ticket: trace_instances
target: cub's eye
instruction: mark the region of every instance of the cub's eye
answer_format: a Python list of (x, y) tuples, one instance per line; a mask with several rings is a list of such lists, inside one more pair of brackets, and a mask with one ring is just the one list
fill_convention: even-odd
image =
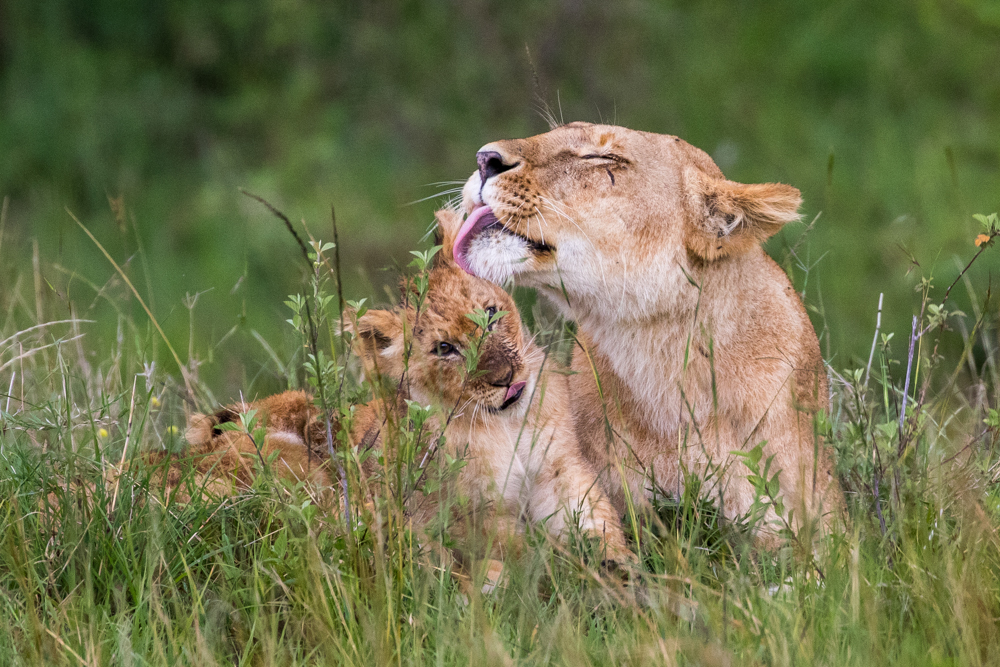
[(440, 341), (434, 346), (433, 353), (441, 357), (449, 355), (454, 353), (457, 351), (455, 346), (449, 343), (444, 341)]
[(488, 331), (492, 331), (497, 321), (491, 321), (498, 311), (496, 307), (491, 306), (485, 309), (486, 316), (490, 322), (487, 328)]

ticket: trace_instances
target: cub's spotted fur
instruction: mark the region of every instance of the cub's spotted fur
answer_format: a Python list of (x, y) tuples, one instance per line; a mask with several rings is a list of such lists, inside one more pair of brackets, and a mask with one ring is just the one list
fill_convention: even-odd
[[(300, 391), (289, 391), (253, 402), (232, 404), (210, 415), (195, 414), (189, 419), (186, 437), (189, 447), (179, 456), (174, 456), (160, 480), (168, 490), (176, 488), (185, 477), (193, 472), (193, 488), (199, 488), (209, 495), (222, 496), (250, 486), (260, 464), (270, 461), (271, 473), (289, 482), (309, 481), (323, 498), (328, 496), (332, 483), (325, 447), (326, 440), (324, 423), (308, 395)], [(221, 426), (227, 423), (238, 423), (240, 415), (256, 410), (256, 423), (266, 426), (266, 434), (260, 442), (255, 442), (251, 434), (243, 430), (224, 430)], [(147, 463), (157, 464), (170, 455), (163, 453), (146, 454)], [(181, 499), (187, 499), (182, 489)]]

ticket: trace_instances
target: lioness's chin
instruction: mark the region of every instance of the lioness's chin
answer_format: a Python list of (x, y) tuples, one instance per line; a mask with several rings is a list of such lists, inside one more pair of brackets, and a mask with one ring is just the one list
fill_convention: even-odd
[(475, 236), (471, 241), (465, 256), (468, 269), (472, 274), (498, 284), (502, 284), (515, 275), (523, 271), (532, 260), (532, 251), (527, 240), (522, 237), (506, 233), (498, 229), (489, 229)]

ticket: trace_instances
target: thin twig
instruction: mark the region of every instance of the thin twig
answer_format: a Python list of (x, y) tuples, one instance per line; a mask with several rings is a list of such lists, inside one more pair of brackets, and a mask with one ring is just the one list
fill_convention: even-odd
[(343, 313), (345, 304), (342, 285), (340, 255), (340, 246), (335, 208), (331, 204), (331, 216), (334, 241), (334, 259), (335, 275), (339, 305), (339, 309), (338, 314), (340, 326), (340, 336), (343, 341), (344, 333)]
[(241, 193), (257, 201), (266, 207), (277, 217), (282, 220), (289, 232), (293, 235), (301, 250), (308, 267), (312, 270), (312, 262), (309, 257), (309, 252), (307, 247), (287, 216), (263, 198), (255, 194), (249, 192), (242, 188), (238, 188)]
[(880, 330), (884, 293), (880, 293), (878, 305), (877, 318), (875, 333), (872, 344), (869, 359), (866, 368), (864, 383), (866, 390), (868, 386), (871, 368)]
[[(335, 208), (331, 203), (331, 218), (334, 240), (334, 272), (338, 296), (338, 320), (340, 332), (340, 339), (345, 349), (345, 363), (343, 368), (346, 371), (347, 347), (345, 339), (344, 309), (345, 305), (343, 294), (340, 257), (340, 247)], [(342, 371), (340, 381), (337, 392), (337, 401), (339, 406), (343, 393), (343, 389), (347, 373)]]
[(317, 387), (319, 391), (321, 405), (324, 416), (325, 431), (328, 453), (335, 465), (340, 479), (341, 493), (344, 506), (344, 514), (346, 525), (350, 526), (351, 511), (347, 485), (346, 472), (334, 448), (332, 427), (329, 404), (327, 400), (323, 369), (318, 352), (318, 338), (315, 324), (308, 300), (305, 302), (310, 333), (309, 340), (317, 381)]
[(915, 344), (919, 337), (917, 330), (918, 328), (918, 320), (917, 316), (913, 316), (909, 345), (908, 358), (902, 398), (902, 404), (899, 411), (899, 428), (900, 448), (903, 444), (903, 432), (911, 373)]
[[(944, 296), (940, 302), (942, 306), (946, 303), (952, 290), (964, 276), (971, 266), (988, 246), (988, 243), (983, 243), (977, 252), (962, 270), (953, 282), (947, 289)], [(999, 233), (995, 233), (990, 236), (991, 240)]]

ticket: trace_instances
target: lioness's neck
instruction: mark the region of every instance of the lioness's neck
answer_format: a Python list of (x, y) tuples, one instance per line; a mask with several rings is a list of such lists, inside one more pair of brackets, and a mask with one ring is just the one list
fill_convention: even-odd
[[(658, 299), (662, 307), (638, 317), (621, 317), (621, 309), (587, 308), (584, 300), (576, 310), (581, 337), (593, 364), (600, 373), (612, 372), (621, 384), (628, 389), (639, 406), (645, 406), (645, 423), (665, 434), (677, 425), (678, 414), (665, 415), (663, 405), (681, 405), (681, 388), (693, 410), (712, 403), (697, 395), (701, 386), (710, 387), (705, 381), (722, 363), (741, 333), (735, 323), (746, 320), (738, 314), (749, 307), (749, 285), (759, 281), (747, 280), (748, 276), (765, 269), (766, 255), (760, 249), (747, 255), (702, 266), (689, 266), (677, 271), (683, 279), (683, 285), (671, 277), (660, 283), (660, 289), (677, 290)], [(652, 296), (646, 296), (648, 302), (656, 301)]]
[[(623, 293), (608, 295), (604, 289), (577, 290), (567, 296), (547, 291), (548, 295), (606, 354), (627, 345), (628, 341), (622, 338), (648, 330), (663, 331), (664, 327), (677, 326), (689, 328), (693, 325), (723, 318), (742, 307), (752, 283), (751, 276), (767, 271), (767, 263), (773, 263), (759, 247), (741, 256), (708, 263), (674, 260), (672, 264), (661, 264), (646, 271), (633, 273), (636, 283)], [(665, 349), (664, 353), (674, 353)]]

